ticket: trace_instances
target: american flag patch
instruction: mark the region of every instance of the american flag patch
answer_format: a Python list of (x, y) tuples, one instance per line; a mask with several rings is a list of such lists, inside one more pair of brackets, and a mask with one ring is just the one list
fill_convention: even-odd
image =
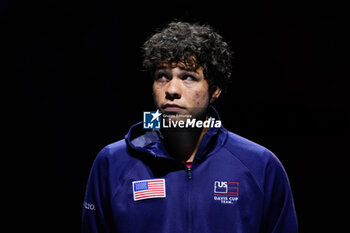
[(166, 196), (165, 183), (165, 179), (148, 179), (150, 180), (146, 180), (134, 181), (132, 183), (133, 189), (133, 193), (134, 201), (135, 201), (152, 198), (165, 198)]

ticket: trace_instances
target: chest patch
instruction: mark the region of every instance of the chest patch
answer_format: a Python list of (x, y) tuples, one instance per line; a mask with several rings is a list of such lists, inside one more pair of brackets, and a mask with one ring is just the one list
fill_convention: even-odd
[(238, 202), (239, 194), (239, 182), (229, 181), (214, 181), (214, 201), (217, 201), (221, 203), (222, 204), (234, 204), (237, 200)]
[(133, 194), (134, 201), (136, 201), (153, 198), (165, 198), (166, 196), (165, 179), (150, 179), (148, 180), (144, 180), (134, 181), (132, 182)]

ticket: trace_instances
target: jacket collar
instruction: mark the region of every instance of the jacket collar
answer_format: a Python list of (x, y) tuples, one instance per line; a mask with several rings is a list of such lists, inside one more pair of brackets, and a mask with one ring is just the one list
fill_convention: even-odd
[[(125, 138), (126, 141), (131, 150), (136, 151), (142, 152), (153, 155), (155, 157), (165, 158), (175, 160), (172, 156), (169, 155), (164, 146), (162, 142), (163, 137), (160, 130), (155, 130), (143, 129), (143, 122), (139, 122), (131, 127)], [(205, 159), (209, 155), (213, 153), (219, 149), (224, 143), (226, 139), (227, 135), (227, 131), (221, 124), (220, 128), (211, 127), (208, 131), (203, 137), (194, 160), (199, 163)], [(209, 111), (209, 116), (215, 118), (216, 120), (220, 120), (219, 114), (213, 106), (210, 106)]]

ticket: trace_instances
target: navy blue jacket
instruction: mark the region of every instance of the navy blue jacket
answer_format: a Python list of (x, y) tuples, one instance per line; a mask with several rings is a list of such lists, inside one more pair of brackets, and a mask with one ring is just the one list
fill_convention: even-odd
[[(297, 233), (297, 222), (290, 185), (284, 168), (274, 154), (267, 149), (255, 143), (228, 131), (224, 127), (218, 128), (211, 128), (204, 136), (194, 160), (191, 168), (187, 168), (185, 164), (171, 157), (166, 151), (161, 141), (161, 134), (155, 130), (144, 130), (141, 122), (131, 127), (125, 139), (106, 146), (98, 155), (92, 167), (87, 186), (83, 208), (82, 229), (83, 233), (242, 233)], [(137, 194), (146, 190), (145, 196), (140, 196), (136, 199)], [(159, 182), (157, 186), (152, 186), (152, 182)]]

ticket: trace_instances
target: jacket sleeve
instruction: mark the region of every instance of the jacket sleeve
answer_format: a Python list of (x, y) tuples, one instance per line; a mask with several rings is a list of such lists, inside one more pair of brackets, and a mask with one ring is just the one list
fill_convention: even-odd
[(108, 173), (108, 161), (107, 157), (108, 151), (105, 147), (97, 156), (91, 169), (86, 188), (85, 196), (83, 205), (82, 220), (82, 233), (110, 233), (109, 225), (110, 227), (109, 220), (110, 216), (109, 211), (109, 202)]
[(267, 153), (270, 153), (270, 159), (267, 165), (265, 173), (264, 198), (264, 208), (263, 217), (262, 228), (261, 232), (266, 233), (298, 233), (298, 228), (297, 219), (292, 194), (289, 181), (286, 173), (282, 165), (278, 159), (271, 152), (267, 151)]

